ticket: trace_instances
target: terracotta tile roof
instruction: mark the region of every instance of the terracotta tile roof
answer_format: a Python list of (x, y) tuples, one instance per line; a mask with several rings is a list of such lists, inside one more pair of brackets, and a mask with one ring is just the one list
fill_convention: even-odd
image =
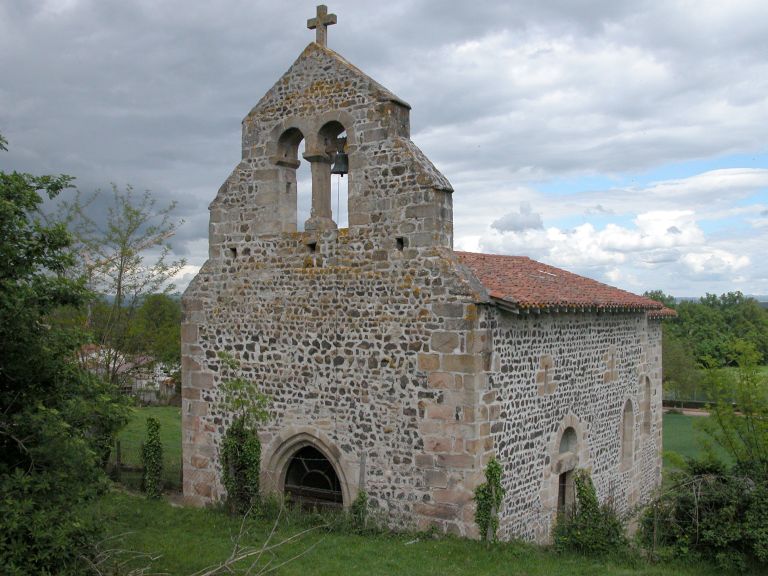
[(673, 309), (667, 307), (663, 307), (658, 310), (653, 310), (649, 311), (648, 316), (649, 318), (654, 319), (677, 318), (677, 312)]
[(461, 262), (472, 270), (494, 299), (503, 301), (521, 309), (540, 310), (592, 310), (609, 311), (648, 310), (660, 318), (666, 309), (659, 302), (538, 262), (527, 257), (456, 252)]

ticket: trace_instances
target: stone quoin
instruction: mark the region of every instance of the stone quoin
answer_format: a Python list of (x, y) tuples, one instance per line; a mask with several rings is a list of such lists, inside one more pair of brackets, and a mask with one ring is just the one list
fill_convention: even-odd
[[(318, 505), (350, 505), (359, 491), (365, 489), (372, 505), (383, 511), (393, 527), (438, 528), (446, 532), (475, 538), (473, 490), (483, 479), (484, 464), (495, 454), (503, 467), (506, 494), (500, 512), (500, 537), (547, 542), (558, 510), (573, 502), (572, 471), (578, 468), (590, 469), (601, 501), (610, 498), (621, 511), (647, 500), (661, 479), (661, 319), (669, 313), (658, 303), (523, 257), (475, 254), (453, 251), (452, 186), (409, 138), (409, 105), (327, 47), (327, 27), (338, 20), (322, 5), (307, 25), (317, 36), (242, 121), (242, 158), (210, 204), (209, 258), (183, 295), (183, 490), (188, 502), (203, 506), (224, 498), (219, 447), (232, 415), (222, 411), (219, 386), (227, 371), (218, 354), (225, 351), (239, 361), (241, 375), (254, 381), (271, 399), (271, 419), (260, 428), (263, 491), (284, 491)], [(348, 228), (340, 229), (331, 202), (331, 165), (341, 152), (348, 157)], [(313, 209), (301, 232), (297, 216), (297, 168), (302, 160), (311, 164)]]

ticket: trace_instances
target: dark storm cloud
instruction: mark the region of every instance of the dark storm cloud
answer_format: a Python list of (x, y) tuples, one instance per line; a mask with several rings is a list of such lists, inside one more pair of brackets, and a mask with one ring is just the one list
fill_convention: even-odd
[[(632, 172), (665, 163), (763, 150), (768, 134), (768, 23), (761, 16), (762, 2), (703, 3), (695, 9), (683, 2), (548, 1), (540, 2), (409, 0), (382, 2), (339, 0), (328, 4), (340, 22), (329, 30), (329, 45), (413, 105), (412, 124), (414, 139), (457, 186), (455, 198), (457, 235), (462, 232), (461, 213), (472, 214), (472, 223), (494, 221), (497, 202), (517, 202), (521, 198), (499, 197), (503, 192), (556, 177)], [(110, 182), (151, 190), (161, 206), (177, 201), (176, 214), (185, 221), (173, 243), (177, 252), (199, 265), (204, 258), (209, 203), (240, 157), (240, 121), (315, 36), (304, 26), (315, 10), (315, 1), (286, 2), (250, 0), (208, 2), (169, 0), (33, 0), (0, 3), (0, 131), (9, 139), (9, 152), (0, 154), (0, 168), (74, 174), (81, 190), (110, 189)], [(540, 216), (521, 212), (496, 220), (501, 229), (541, 225)], [(596, 210), (616, 208), (601, 200), (588, 203)]]

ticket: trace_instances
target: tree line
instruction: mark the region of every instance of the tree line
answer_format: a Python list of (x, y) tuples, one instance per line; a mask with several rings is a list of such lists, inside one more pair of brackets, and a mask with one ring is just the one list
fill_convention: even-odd
[(755, 361), (759, 364), (768, 364), (768, 310), (755, 299), (736, 291), (720, 295), (708, 294), (697, 300), (677, 302), (675, 298), (659, 290), (644, 293), (677, 312), (677, 318), (663, 323), (663, 377), (667, 391), (683, 399), (692, 398), (693, 391), (702, 383), (702, 369), (735, 367), (745, 350), (752, 350), (755, 354)]

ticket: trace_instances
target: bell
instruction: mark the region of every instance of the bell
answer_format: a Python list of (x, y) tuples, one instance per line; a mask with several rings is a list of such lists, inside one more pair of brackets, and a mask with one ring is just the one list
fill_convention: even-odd
[(334, 157), (334, 161), (331, 170), (331, 174), (338, 174), (343, 177), (344, 175), (348, 173), (348, 155), (344, 152), (337, 152)]

